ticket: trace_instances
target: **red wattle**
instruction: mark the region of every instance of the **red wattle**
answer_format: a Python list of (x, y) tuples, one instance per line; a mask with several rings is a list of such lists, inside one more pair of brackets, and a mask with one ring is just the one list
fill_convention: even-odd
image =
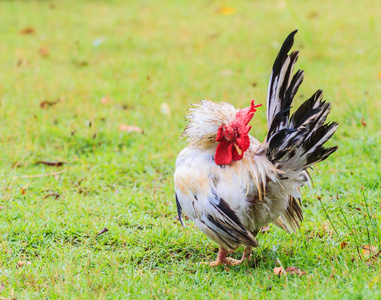
[(215, 163), (218, 165), (226, 165), (230, 163), (232, 161), (233, 157), (233, 144), (229, 143), (227, 140), (223, 140), (225, 141), (220, 142), (217, 147), (215, 157)]

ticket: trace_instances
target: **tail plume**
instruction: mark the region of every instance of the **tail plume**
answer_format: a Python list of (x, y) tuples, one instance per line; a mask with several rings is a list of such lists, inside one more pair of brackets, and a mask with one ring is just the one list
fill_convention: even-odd
[(304, 72), (300, 69), (293, 75), (293, 70), (299, 55), (298, 50), (288, 54), (294, 44), (294, 37), (297, 31), (293, 31), (285, 40), (275, 61), (269, 83), (267, 103), (268, 132), (265, 143), (266, 154), (268, 158), (280, 172), (279, 179), (283, 186), (292, 187), (287, 209), (274, 223), (289, 232), (294, 231), (300, 227), (300, 223), (303, 219), (300, 203), (300, 197), (299, 188), (309, 182), (308, 168), (324, 160), (330, 155), (337, 150), (337, 147), (324, 147), (325, 143), (332, 137), (338, 126), (338, 122), (326, 123), (327, 117), (331, 109), (331, 103), (323, 101), (323, 93), (320, 89), (307, 100), (290, 116), (292, 102), (303, 80)]
[(293, 31), (286, 39), (274, 63), (269, 85), (269, 92), (267, 101), (268, 131), (266, 139), (268, 146), (267, 154), (270, 160), (279, 168), (285, 171), (301, 171), (325, 159), (331, 154), (337, 150), (337, 147), (331, 147), (327, 148), (323, 147), (324, 143), (328, 141), (334, 133), (338, 126), (338, 122), (326, 123), (325, 122), (331, 109), (331, 104), (323, 101), (323, 92), (319, 90), (307, 100), (290, 116), (290, 111), (292, 102), (303, 80), (304, 71), (298, 70), (291, 78), (295, 64), (297, 60), (299, 52), (295, 51), (288, 55), (294, 41), (294, 36), (297, 31)]

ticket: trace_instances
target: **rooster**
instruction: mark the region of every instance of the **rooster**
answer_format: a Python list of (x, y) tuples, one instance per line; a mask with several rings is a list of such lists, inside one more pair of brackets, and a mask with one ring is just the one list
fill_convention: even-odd
[[(181, 137), (187, 137), (187, 147), (181, 151), (177, 158), (174, 179), (178, 217), (181, 223), (185, 227), (182, 217), (183, 211), (201, 231), (220, 246), (216, 261), (208, 263), (212, 266), (225, 265), (236, 265), (249, 261), (252, 248), (259, 246), (256, 236), (261, 228), (271, 223), (289, 232), (295, 232), (300, 226), (303, 216), (301, 206), (300, 187), (310, 184), (309, 168), (322, 161), (336, 151), (337, 147), (323, 147), (339, 126), (337, 122), (325, 123), (332, 104), (323, 100), (323, 94), (320, 89), (306, 101), (290, 116), (291, 103), (303, 80), (304, 72), (300, 69), (293, 75), (293, 70), (299, 55), (298, 50), (288, 54), (294, 42), (295, 30), (286, 38), (275, 60), (269, 82), (267, 101), (267, 114), (268, 132), (263, 144), (249, 134), (251, 128), (248, 124), (259, 106), (252, 101), (249, 107), (238, 110), (228, 103), (203, 100), (191, 108), (187, 117), (189, 121)], [(226, 256), (243, 244), (245, 247), (241, 261)]]

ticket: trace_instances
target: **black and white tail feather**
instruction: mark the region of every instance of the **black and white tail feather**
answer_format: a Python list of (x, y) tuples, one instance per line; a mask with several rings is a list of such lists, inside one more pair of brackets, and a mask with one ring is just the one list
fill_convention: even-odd
[[(323, 93), (320, 89), (306, 101), (290, 116), (291, 104), (303, 80), (304, 72), (300, 69), (292, 76), (295, 64), (299, 55), (298, 50), (288, 54), (294, 42), (295, 30), (286, 38), (274, 63), (268, 89), (267, 108), (268, 132), (265, 143), (267, 151), (266, 155), (276, 168), (288, 176), (299, 176), (301, 185), (308, 183), (309, 176), (306, 169), (324, 160), (331, 154), (336, 151), (338, 147), (323, 147), (324, 143), (328, 141), (339, 126), (337, 122), (325, 123), (331, 108), (331, 103), (323, 101)], [(290, 195), (288, 210), (274, 223), (288, 231), (297, 231), (303, 218), (300, 202)]]

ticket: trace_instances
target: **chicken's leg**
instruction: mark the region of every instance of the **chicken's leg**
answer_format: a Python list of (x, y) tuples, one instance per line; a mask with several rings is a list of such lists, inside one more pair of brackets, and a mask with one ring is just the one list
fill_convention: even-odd
[(243, 255), (241, 259), (242, 260), (238, 260), (231, 258), (227, 258), (228, 263), (227, 264), (231, 266), (239, 265), (246, 262), (249, 262), (251, 256), (251, 252), (252, 248), (251, 246), (246, 246), (244, 250)]
[(201, 264), (206, 264), (211, 266), (214, 267), (222, 265), (228, 265), (229, 263), (226, 257), (227, 254), (229, 254), (229, 251), (226, 249), (220, 246), (216, 261), (210, 262), (204, 262)]
[(213, 267), (224, 265), (231, 266), (238, 265), (246, 261), (249, 261), (251, 254), (252, 247), (249, 246), (245, 247), (245, 249), (241, 260), (236, 260), (232, 258), (227, 258), (226, 255), (229, 254), (234, 251), (228, 250), (220, 246), (216, 261), (203, 263), (203, 264), (207, 264)]

